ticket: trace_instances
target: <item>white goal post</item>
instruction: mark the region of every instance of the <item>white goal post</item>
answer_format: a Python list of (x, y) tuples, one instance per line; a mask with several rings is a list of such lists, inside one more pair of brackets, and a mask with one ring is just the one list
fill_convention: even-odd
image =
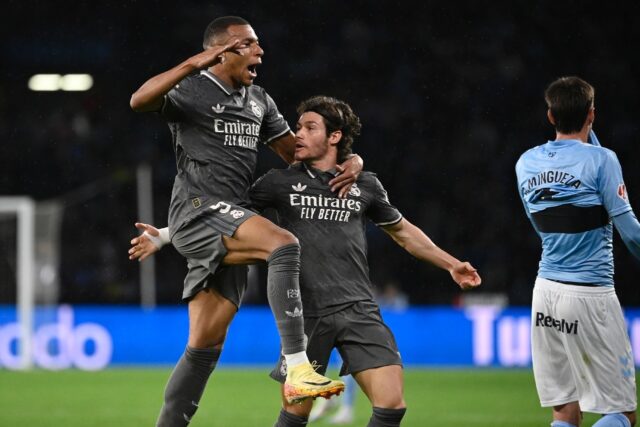
[(20, 326), (20, 338), (18, 344), (18, 352), (21, 369), (30, 369), (32, 365), (32, 342), (35, 296), (35, 284), (34, 280), (35, 264), (35, 201), (29, 197), (12, 197), (0, 196), (0, 214), (15, 214), (17, 219), (16, 277), (17, 281), (17, 322)]

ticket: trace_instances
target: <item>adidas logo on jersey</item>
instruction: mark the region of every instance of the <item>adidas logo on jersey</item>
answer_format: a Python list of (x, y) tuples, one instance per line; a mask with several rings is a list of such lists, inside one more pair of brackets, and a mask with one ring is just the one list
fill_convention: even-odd
[(297, 307), (292, 311), (294, 312), (289, 311), (285, 311), (286, 315), (290, 317), (301, 317), (303, 312), (302, 310)]
[(224, 112), (225, 108), (225, 106), (221, 106), (219, 103), (214, 106), (211, 107), (214, 112), (218, 114)]
[(307, 187), (307, 185), (303, 185), (300, 183), (296, 184), (298, 185), (292, 185), (293, 190), (297, 192), (301, 192), (305, 190)]

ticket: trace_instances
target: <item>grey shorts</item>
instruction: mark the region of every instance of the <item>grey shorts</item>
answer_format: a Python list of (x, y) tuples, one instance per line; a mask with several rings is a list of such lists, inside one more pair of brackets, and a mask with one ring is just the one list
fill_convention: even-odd
[(178, 252), (187, 259), (188, 271), (184, 281), (183, 300), (188, 300), (200, 291), (206, 288), (212, 288), (239, 307), (247, 285), (247, 266), (221, 266), (222, 262), (227, 253), (222, 236), (233, 236), (237, 228), (245, 221), (256, 214), (251, 210), (238, 206), (224, 204), (221, 209), (219, 203), (216, 209), (209, 209), (189, 223), (179, 229), (172, 237), (172, 243)]
[[(324, 374), (333, 348), (337, 349), (343, 360), (340, 376), (357, 373), (369, 369), (392, 365), (403, 365), (393, 333), (383, 321), (377, 304), (370, 301), (360, 301), (340, 311), (319, 318), (305, 318), (305, 333), (308, 338), (307, 353), (309, 360), (317, 365), (317, 372)], [(283, 383), (286, 377), (286, 364), (282, 355), (270, 375), (274, 379)]]

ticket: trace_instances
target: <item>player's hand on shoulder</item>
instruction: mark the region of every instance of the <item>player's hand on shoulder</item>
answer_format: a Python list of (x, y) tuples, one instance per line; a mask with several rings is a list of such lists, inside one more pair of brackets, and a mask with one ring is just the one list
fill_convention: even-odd
[(335, 192), (337, 191), (340, 198), (345, 198), (352, 186), (356, 181), (360, 173), (363, 169), (363, 160), (359, 155), (355, 154), (336, 167), (339, 174), (329, 182), (332, 191)]
[(453, 266), (450, 272), (453, 279), (463, 290), (472, 289), (479, 286), (481, 283), (481, 279), (477, 271), (470, 263), (466, 262), (459, 262)]
[(153, 242), (154, 238), (159, 239), (160, 233), (158, 229), (151, 225), (142, 223), (136, 223), (135, 226), (142, 233), (137, 237), (133, 238), (131, 241), (131, 247), (128, 252), (130, 260), (138, 259), (138, 261), (142, 261), (149, 256), (160, 250), (159, 246)]

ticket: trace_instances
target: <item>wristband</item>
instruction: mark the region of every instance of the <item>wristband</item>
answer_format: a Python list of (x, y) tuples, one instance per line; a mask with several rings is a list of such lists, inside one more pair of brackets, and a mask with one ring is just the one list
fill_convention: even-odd
[(158, 230), (160, 236), (154, 236), (146, 231), (142, 234), (150, 240), (153, 245), (160, 249), (166, 244), (170, 243), (170, 236), (169, 229), (170, 228), (166, 227)]

